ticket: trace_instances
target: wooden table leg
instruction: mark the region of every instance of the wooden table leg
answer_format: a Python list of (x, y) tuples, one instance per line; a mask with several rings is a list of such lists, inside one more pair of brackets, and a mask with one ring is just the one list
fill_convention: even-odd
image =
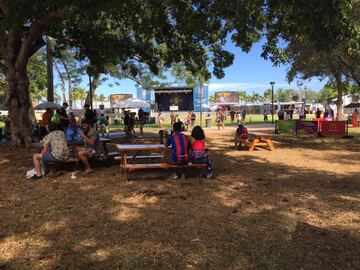
[(254, 138), (250, 146), (249, 151), (253, 151), (259, 141), (259, 139), (258, 138)]
[(271, 151), (274, 151), (275, 149), (273, 144), (271, 140), (272, 139), (265, 139), (265, 140)]
[(124, 174), (125, 182), (127, 182), (127, 170), (126, 166), (127, 164), (126, 153), (125, 151), (121, 153), (120, 169), (123, 173)]
[(103, 144), (104, 155), (105, 153), (106, 157), (108, 153), (107, 146), (107, 145), (105, 141), (101, 143)]

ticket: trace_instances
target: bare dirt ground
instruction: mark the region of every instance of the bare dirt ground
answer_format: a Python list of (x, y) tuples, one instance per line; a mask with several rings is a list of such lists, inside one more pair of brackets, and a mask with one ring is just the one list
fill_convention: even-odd
[(68, 173), (52, 178), (47, 177), (37, 182), (28, 182), (23, 174), (31, 167), (31, 150), (0, 146), (0, 269), (216, 269), (360, 269), (360, 140), (280, 137), (275, 139), (285, 143), (274, 152), (259, 150), (252, 153), (234, 150), (232, 139), (234, 128), (227, 128), (219, 132), (214, 129), (206, 130), (213, 160), (215, 177), (209, 180), (194, 177), (183, 180), (166, 180), (171, 172), (157, 171), (140, 171), (129, 174), (131, 181), (124, 183), (118, 165), (98, 165), (93, 175), (79, 175), (76, 180), (71, 180)]

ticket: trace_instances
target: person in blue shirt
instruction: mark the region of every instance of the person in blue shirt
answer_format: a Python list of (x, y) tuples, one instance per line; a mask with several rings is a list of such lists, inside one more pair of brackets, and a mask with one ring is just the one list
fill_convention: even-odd
[[(189, 150), (190, 146), (188, 137), (182, 133), (181, 132), (182, 127), (181, 123), (177, 122), (173, 124), (173, 134), (170, 136), (165, 144), (168, 148), (169, 147), (171, 146), (172, 158), (172, 163), (179, 165), (185, 165), (188, 163), (189, 159)], [(182, 171), (178, 171), (175, 175), (170, 178), (172, 179), (176, 179), (180, 177), (185, 179), (185, 175)]]

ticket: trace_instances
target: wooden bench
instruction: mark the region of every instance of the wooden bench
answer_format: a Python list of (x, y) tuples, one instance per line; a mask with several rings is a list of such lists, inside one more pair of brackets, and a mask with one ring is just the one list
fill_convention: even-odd
[(139, 164), (129, 164), (123, 165), (120, 167), (122, 172), (124, 173), (125, 181), (127, 181), (127, 173), (129, 170), (144, 169), (164, 169), (183, 168), (206, 168), (208, 164), (198, 164), (190, 163), (183, 165), (172, 164), (164, 162), (163, 163), (159, 163)]
[(44, 163), (47, 168), (45, 169), (49, 169), (50, 172), (66, 170), (67, 168), (62, 167), (70, 164), (74, 164), (75, 168), (78, 169), (79, 164), (80, 160), (79, 158), (71, 157), (69, 157), (69, 158), (63, 161), (50, 161), (44, 162)]
[[(165, 156), (163, 155), (144, 155), (134, 156), (130, 155), (132, 156), (126, 156), (126, 159), (161, 159)], [(116, 160), (121, 160), (121, 156), (117, 156), (113, 158)]]
[(116, 151), (112, 151), (114, 152), (109, 152), (100, 154), (100, 158), (115, 158), (115, 160), (118, 156), (119, 158), (120, 152)]
[(282, 142), (271, 140), (271, 141), (274, 145), (279, 146), (283, 144)]

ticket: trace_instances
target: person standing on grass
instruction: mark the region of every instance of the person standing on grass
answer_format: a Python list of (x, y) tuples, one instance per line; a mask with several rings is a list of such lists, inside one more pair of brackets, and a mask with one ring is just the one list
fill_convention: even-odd
[(289, 110), (289, 119), (292, 120), (293, 120), (293, 116), (294, 110), (292, 106)]
[(100, 140), (99, 137), (98, 132), (91, 121), (85, 120), (83, 120), (81, 126), (82, 124), (82, 129), (79, 133), (78, 135), (83, 138), (85, 146), (86, 147), (80, 147), (76, 148), (76, 154), (79, 158), (85, 167), (85, 172), (87, 173), (91, 173), (94, 171), (93, 170), (90, 165), (89, 160), (91, 158), (97, 158), (99, 157), (101, 153), (99, 144)]
[(196, 117), (196, 115), (194, 111), (191, 111), (191, 117), (190, 128), (193, 129), (195, 125)]
[(174, 123), (176, 123), (177, 116), (175, 112), (173, 110), (170, 115), (171, 126), (173, 126)]
[(140, 130), (140, 136), (143, 136), (143, 128), (145, 123), (145, 119), (144, 112), (142, 108), (141, 107), (138, 111), (139, 128)]
[(225, 119), (226, 115), (224, 111), (220, 111), (220, 123), (223, 129), (225, 128), (225, 124), (223, 123), (225, 123)]
[(245, 109), (244, 109), (242, 113), (242, 117), (243, 121), (245, 121), (247, 113)]
[(103, 136), (104, 136), (106, 123), (106, 119), (103, 113), (102, 113), (99, 118), (99, 123), (100, 131), (102, 135)]
[(135, 113), (131, 113), (130, 115), (129, 126), (129, 132), (130, 136), (132, 136), (136, 137), (136, 133), (134, 128), (135, 126)]
[(159, 128), (163, 129), (165, 127), (163, 125), (164, 119), (160, 111), (158, 114), (157, 121), (158, 119), (158, 124)]
[(109, 116), (106, 116), (105, 124), (105, 128), (106, 136), (109, 138), (110, 137), (109, 132), (109, 127), (110, 121)]
[(231, 122), (234, 122), (235, 118), (235, 116), (236, 112), (233, 110), (230, 111)]
[(215, 121), (218, 128), (218, 130), (220, 130), (221, 122), (220, 111), (218, 111), (217, 110), (216, 115)]
[[(171, 163), (178, 165), (184, 165), (188, 164), (189, 158), (189, 150), (190, 146), (188, 137), (182, 133), (181, 132), (182, 127), (181, 123), (177, 122), (173, 124), (172, 130), (173, 128), (173, 134), (169, 137), (167, 141), (166, 141), (164, 137), (164, 145), (167, 147), (171, 147), (172, 158)], [(176, 170), (176, 173), (169, 179), (177, 179), (181, 177), (183, 180), (185, 177), (185, 173), (180, 169), (181, 170)]]
[(205, 145), (205, 135), (203, 129), (199, 126), (195, 126), (192, 130), (190, 139), (191, 147), (191, 157), (192, 163), (197, 164), (207, 164), (207, 173), (206, 178), (211, 178), (212, 176), (212, 167), (211, 160)]
[(303, 107), (301, 107), (299, 111), (299, 117), (300, 121), (302, 119), (304, 119), (305, 111)]
[(191, 111), (189, 111), (186, 117), (185, 122), (185, 126), (187, 132), (190, 124), (191, 126)]
[(46, 127), (49, 134), (44, 137), (42, 141), (43, 145), (43, 148), (40, 154), (33, 154), (33, 162), (36, 174), (29, 179), (32, 180), (37, 180), (42, 177), (41, 168), (41, 161), (47, 162), (52, 161), (57, 161), (61, 162), (66, 160), (69, 155), (69, 151), (66, 140), (65, 134), (61, 129), (60, 131), (55, 123), (49, 123)]
[(124, 130), (127, 136), (129, 136), (130, 132), (129, 128), (130, 126), (130, 116), (129, 111), (125, 110), (124, 119)]
[(242, 113), (239, 111), (241, 110), (237, 111), (236, 116), (237, 114), (237, 123), (238, 125), (241, 124), (242, 120)]
[(268, 114), (267, 110), (264, 110), (263, 114), (264, 118), (264, 122), (268, 122)]
[(316, 118), (321, 118), (321, 112), (319, 108), (317, 108), (316, 112), (315, 115), (316, 113)]

